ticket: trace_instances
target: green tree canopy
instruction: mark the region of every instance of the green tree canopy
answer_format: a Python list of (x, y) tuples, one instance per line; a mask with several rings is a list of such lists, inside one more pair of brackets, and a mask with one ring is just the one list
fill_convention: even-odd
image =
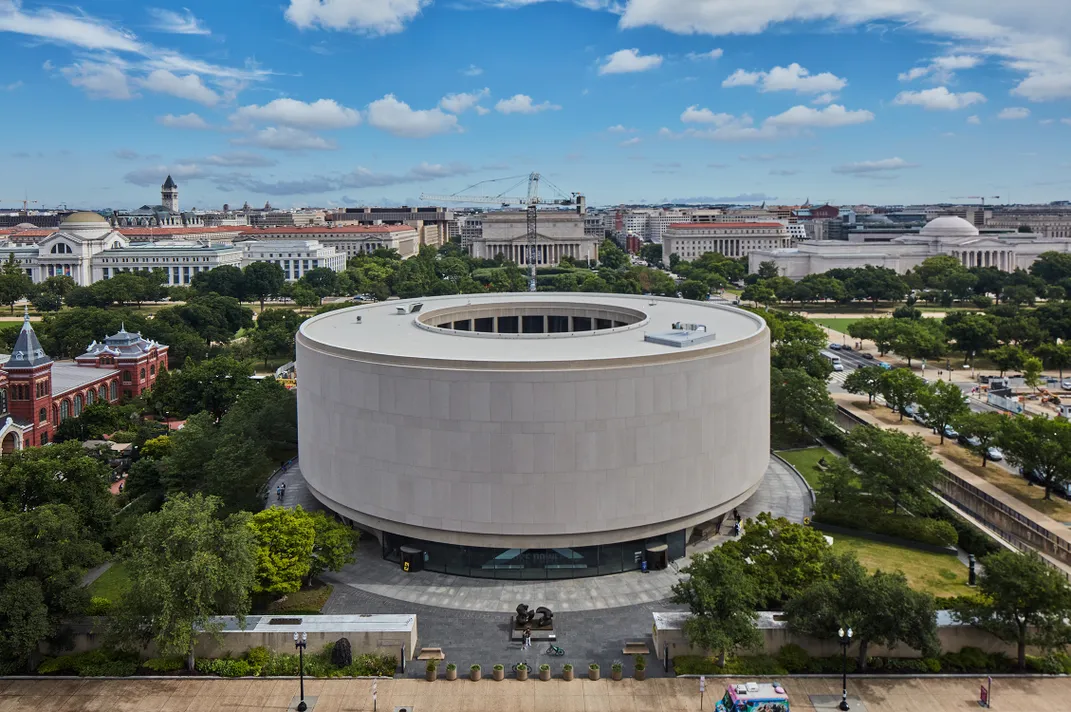
[(1020, 415), (1013, 418), (1005, 418), (1001, 432), (997, 440), (1009, 462), (1021, 468), (1027, 476), (1033, 471), (1040, 479), (1045, 489), (1045, 499), (1051, 499), (1052, 489), (1071, 480), (1071, 423), (1061, 418), (1051, 419), (1043, 415), (1030, 416)]
[(121, 559), (130, 578), (130, 587), (117, 604), (111, 634), (117, 645), (137, 650), (152, 640), (163, 655), (186, 655), (192, 671), (194, 645), (200, 631), (218, 636), (222, 625), (212, 618), (217, 615), (236, 615), (242, 622), (250, 606), (250, 593), (255, 581), (255, 536), (247, 525), (248, 515), (243, 513), (223, 519), (219, 517), (220, 502), (216, 498), (178, 494), (168, 500), (159, 512), (142, 515), (121, 553)]
[(989, 411), (978, 413), (968, 411), (959, 415), (954, 422), (957, 429), (966, 436), (978, 438), (978, 446), (970, 445), (971, 450), (980, 456), (984, 468), (988, 460), (988, 449), (998, 444), (1007, 417), (997, 412)]
[(844, 388), (847, 392), (855, 394), (868, 394), (868, 402), (873, 403), (874, 397), (881, 392), (885, 370), (878, 366), (865, 366), (853, 370), (844, 380)]
[(310, 572), (315, 532), (311, 517), (299, 507), (291, 509), (274, 506), (257, 512), (249, 519), (248, 525), (256, 540), (256, 580), (254, 586), (255, 591), (274, 594), (286, 594), (298, 591)]
[(1005, 641), (1017, 643), (1017, 659), (1020, 672), (1026, 669), (1026, 645), (1035, 645), (1049, 649), (1061, 647), (1071, 640), (1071, 628), (1066, 621), (1071, 614), (1071, 587), (1063, 576), (1033, 552), (1024, 553), (1002, 550), (996, 553), (983, 557), (978, 597), (957, 599), (954, 614), (958, 619), (984, 629)]
[(903, 643), (928, 655), (936, 655), (940, 648), (937, 636), (935, 603), (932, 595), (912, 590), (902, 572), (889, 573), (879, 570), (870, 575), (855, 560), (843, 560), (840, 573), (836, 579), (820, 579), (786, 604), (785, 612), (791, 631), (821, 639), (836, 639), (840, 628), (851, 628), (858, 647), (858, 670), (866, 670), (869, 645), (876, 644), (891, 648)]
[(890, 407), (899, 412), (901, 422), (902, 422), (905, 408), (916, 401), (925, 383), (922, 378), (905, 368), (898, 368), (885, 371), (881, 381), (881, 393)]
[(761, 646), (762, 638), (756, 627), (756, 607), (760, 601), (756, 587), (744, 563), (738, 558), (727, 554), (718, 547), (692, 557), (692, 562), (682, 571), (690, 576), (674, 585), (672, 599), (675, 603), (688, 605), (692, 615), (685, 624), (684, 632), (692, 646), (718, 654), (720, 666), (724, 666), (727, 655), (739, 649), (753, 649)]
[(272, 262), (253, 262), (242, 269), (243, 283), (243, 293), (246, 298), (259, 300), (262, 313), (264, 309), (264, 301), (269, 298), (276, 297), (282, 294), (285, 283), (284, 273), (280, 266)]
[(948, 381), (938, 380), (924, 386), (919, 392), (917, 400), (920, 406), (926, 411), (929, 424), (936, 429), (940, 436), (940, 442), (944, 443), (945, 427), (953, 423), (970, 410), (963, 393), (959, 386)]
[(336, 520), (323, 511), (318, 511), (310, 514), (315, 532), (314, 543), (309, 574), (311, 580), (326, 571), (338, 571), (356, 560), (355, 554), (360, 532), (349, 526)]
[(198, 293), (206, 295), (212, 293), (242, 301), (246, 298), (246, 287), (243, 269), (229, 265), (223, 265), (209, 270), (197, 273), (190, 282), (191, 288)]
[(836, 407), (829, 395), (825, 381), (810, 375), (802, 369), (796, 368), (781, 369), (773, 368), (771, 372), (771, 416), (775, 421), (798, 433), (809, 432), (815, 435), (827, 434), (831, 430)]
[(859, 472), (863, 489), (873, 496), (887, 500), (895, 513), (902, 502), (914, 509), (922, 508), (922, 503), (927, 501), (929, 490), (940, 473), (940, 465), (932, 458), (929, 445), (918, 435), (909, 435), (899, 430), (863, 427), (853, 429), (848, 437), (847, 451), (849, 459)]

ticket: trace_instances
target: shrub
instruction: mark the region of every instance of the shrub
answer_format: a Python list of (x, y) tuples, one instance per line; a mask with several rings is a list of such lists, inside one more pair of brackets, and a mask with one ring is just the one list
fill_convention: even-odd
[(142, 667), (153, 672), (160, 673), (172, 672), (181, 670), (185, 667), (186, 663), (185, 659), (181, 656), (170, 656), (164, 657), (151, 658), (142, 662)]
[(448, 663), (446, 666), (446, 670), (448, 671), (452, 671), (456, 670), (456, 664), (452, 663)]
[(785, 668), (789, 673), (805, 673), (809, 671), (811, 661), (811, 657), (801, 646), (794, 644), (788, 644), (781, 647), (777, 655), (777, 659), (781, 666)]
[(272, 653), (269, 649), (263, 646), (257, 646), (246, 651), (243, 657), (248, 662), (251, 669), (251, 675), (259, 676), (270, 661)]
[(833, 506), (830, 502), (819, 500), (813, 520), (821, 523), (880, 534), (937, 546), (954, 546), (958, 539), (958, 533), (952, 524), (942, 520), (882, 512), (870, 507), (863, 506), (843, 507)]
[(673, 658), (673, 667), (676, 675), (703, 675), (718, 674), (723, 672), (723, 668), (719, 667), (714, 659), (708, 656), (690, 655), (682, 655)]
[(619, 661), (612, 662), (612, 672), (621, 672), (623, 668), (623, 664)]
[(641, 654), (634, 655), (634, 668), (640, 671), (645, 670), (646, 666), (646, 660), (645, 656)]
[(550, 671), (550, 666), (551, 665), (543, 663), (545, 664), (540, 664), (539, 669), (540, 672)]
[(86, 610), (86, 615), (91, 616), (101, 616), (110, 615), (113, 607), (112, 601), (105, 597), (95, 596), (91, 598)]
[(426, 661), (426, 672), (433, 672), (437, 670), (439, 664), (439, 660), (433, 658)]
[(470, 670), (473, 671), (480, 671), (482, 667), (478, 664), (474, 664), (470, 666)]
[(501, 664), (496, 664), (492, 667), (494, 671), (503, 671), (505, 667)]
[(1012, 661), (1002, 653), (987, 654), (979, 648), (971, 647), (965, 647), (956, 653), (946, 653), (939, 658), (942, 671), (948, 673), (979, 673), (1004, 672), (1011, 671), (1013, 667)]
[(949, 509), (941, 504), (933, 509), (932, 517), (949, 523), (955, 528), (958, 536), (958, 546), (968, 553), (980, 557), (999, 551), (1001, 547), (991, 538)]
[(247, 661), (239, 658), (222, 658), (216, 659), (202, 658), (197, 660), (195, 666), (197, 671), (206, 674), (210, 674), (228, 678), (244, 677), (252, 674), (251, 667)]
[(136, 433), (129, 431), (119, 431), (111, 435), (110, 440), (116, 443), (132, 443), (136, 437)]
[(598, 670), (600, 669), (598, 664), (596, 663), (593, 663), (589, 664), (589, 669), (592, 670)]
[(563, 671), (571, 671), (573, 670), (573, 666), (567, 663), (563, 665)]
[(1053, 655), (1039, 656), (1028, 656), (1026, 658), (1026, 666), (1028, 671), (1043, 674), (1064, 674), (1064, 666), (1060, 660)]
[(774, 657), (767, 655), (757, 656), (740, 656), (727, 661), (724, 670), (724, 674), (747, 675), (784, 675), (788, 672)]
[(103, 649), (45, 659), (38, 668), (39, 674), (73, 674), (85, 677), (105, 676), (110, 677), (122, 677), (134, 675), (138, 667), (138, 655), (134, 653), (126, 653)]

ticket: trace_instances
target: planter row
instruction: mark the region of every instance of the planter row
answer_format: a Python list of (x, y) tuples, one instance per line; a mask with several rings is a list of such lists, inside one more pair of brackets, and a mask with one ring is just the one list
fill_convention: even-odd
[[(472, 666), (469, 673), (469, 680), (478, 681), (482, 679), (482, 669), (478, 666)], [(498, 682), (505, 678), (505, 667), (497, 666), (492, 671), (492, 678)], [(426, 668), (426, 680), (430, 682), (438, 679), (437, 666)], [(549, 668), (537, 670), (540, 681), (549, 681), (552, 677), (552, 672)], [(523, 681), (528, 680), (530, 669), (516, 669), (515, 674), (517, 680)], [(574, 680), (575, 669), (562, 669), (562, 679), (566, 681)], [(600, 670), (597, 666), (588, 669), (588, 676), (590, 680), (598, 680), (600, 676)], [(457, 668), (447, 668), (445, 679), (450, 681), (457, 680)], [(646, 679), (646, 668), (634, 670), (633, 678), (641, 681)], [(613, 670), (612, 675), (612, 680), (621, 680), (623, 676), (622, 670)]]

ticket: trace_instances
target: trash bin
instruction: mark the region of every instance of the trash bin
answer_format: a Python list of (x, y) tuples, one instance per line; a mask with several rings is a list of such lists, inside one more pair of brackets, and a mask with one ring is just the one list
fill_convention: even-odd
[(645, 546), (646, 554), (646, 559), (649, 569), (654, 570), (660, 570), (668, 568), (668, 545), (663, 543), (649, 543)]
[(424, 567), (424, 551), (417, 548), (403, 545), (400, 549), (402, 570), (406, 572), (413, 572), (422, 571)]

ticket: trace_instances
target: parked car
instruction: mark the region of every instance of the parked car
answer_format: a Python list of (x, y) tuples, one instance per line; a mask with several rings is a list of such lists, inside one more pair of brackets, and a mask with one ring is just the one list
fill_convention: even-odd
[(829, 345), (829, 349), (832, 350), (841, 350), (842, 347), (841, 344), (834, 343), (830, 343)]
[(913, 420), (920, 425), (924, 426), (928, 425), (928, 418), (926, 412), (923, 410), (919, 409), (912, 417)]
[(1000, 461), (1004, 459), (1003, 453), (999, 448), (991, 446), (987, 449), (986, 454), (989, 460), (996, 461)]
[(879, 367), (885, 370), (892, 370), (892, 366), (888, 363), (883, 361), (878, 361), (877, 364)]
[(841, 348), (845, 351), (853, 351), (853, 348), (849, 345), (848, 344), (844, 344)]
[(875, 358), (873, 354), (868, 352), (865, 352), (861, 354), (862, 358), (866, 359), (867, 360), (872, 360)]
[(913, 418), (919, 411), (919, 405), (912, 403), (905, 406), (903, 410), (904, 414), (908, 416)]
[(960, 444), (965, 446), (972, 447), (978, 447), (982, 444), (980, 440), (977, 436), (969, 436), (964, 434), (960, 434), (957, 439)]
[(1071, 379), (1065, 379), (1062, 383), (1061, 385), (1063, 390), (1066, 390), (1071, 391)]
[(947, 438), (951, 438), (953, 439), (958, 438), (959, 434), (951, 425), (946, 425), (944, 428), (944, 436)]

